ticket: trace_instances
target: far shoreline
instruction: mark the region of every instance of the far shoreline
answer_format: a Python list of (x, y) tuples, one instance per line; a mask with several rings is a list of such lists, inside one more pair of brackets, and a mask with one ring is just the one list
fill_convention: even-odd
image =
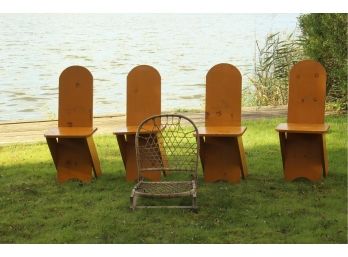
[[(0, 122), (0, 146), (8, 145), (18, 143), (36, 143), (45, 142), (44, 133), (48, 128), (57, 127), (57, 119), (51, 119), (49, 120), (24, 121), (20, 122)], [(273, 118), (283, 118), (285, 123), (287, 115), (287, 105), (280, 106), (267, 106), (259, 107), (255, 106), (251, 107), (242, 107), (242, 124), (244, 120), (266, 119)], [(125, 127), (126, 118), (125, 114), (111, 114), (113, 115), (94, 116), (93, 122), (93, 126), (98, 129), (95, 136), (104, 135), (111, 135), (118, 127)], [(204, 123), (205, 114), (203, 110), (198, 109), (190, 110), (180, 109), (174, 112), (188, 117), (194, 121), (197, 126), (202, 126)], [(339, 114), (346, 115), (346, 112), (340, 113), (335, 111), (327, 110), (325, 115), (330, 115)], [(161, 113), (174, 113), (172, 111), (164, 111)]]
[[(40, 123), (58, 121), (58, 120), (58, 117), (43, 119), (23, 120), (3, 121), (0, 120), (0, 126), (3, 125), (21, 124), (32, 123)], [(282, 105), (278, 106), (248, 106), (242, 107), (242, 112), (245, 111), (249, 112), (250, 111), (257, 111), (261, 110), (264, 111), (269, 110), (282, 109), (287, 108), (287, 105)], [(203, 113), (204, 109), (194, 109), (178, 108), (174, 108), (176, 109), (168, 110), (163, 110), (162, 113), (164, 114), (173, 113), (177, 113), (185, 115), (185, 113)], [(103, 114), (95, 115), (94, 114), (93, 119), (109, 118), (121, 117), (126, 115), (126, 112), (121, 112), (119, 113)]]

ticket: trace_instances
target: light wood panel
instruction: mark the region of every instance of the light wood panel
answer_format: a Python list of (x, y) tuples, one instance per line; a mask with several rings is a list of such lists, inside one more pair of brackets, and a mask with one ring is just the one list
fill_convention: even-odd
[(92, 137), (97, 129), (93, 127), (93, 78), (91, 73), (86, 68), (79, 66), (71, 66), (64, 70), (60, 75), (59, 82), (58, 127), (50, 129), (44, 133), (57, 171), (57, 178), (59, 182), (75, 179), (86, 183), (92, 179), (92, 170), (96, 178), (102, 174), (98, 154)]
[(205, 182), (213, 182), (222, 180), (237, 184), (241, 178), (245, 178), (248, 173), (245, 154), (241, 136), (245, 133), (246, 127), (241, 126), (241, 104), (242, 78), (238, 69), (234, 65), (224, 63), (216, 65), (209, 70), (206, 77), (206, 94), (205, 117), (205, 127), (199, 128), (201, 147), (200, 154), (204, 175)]
[[(126, 177), (127, 181), (134, 181), (138, 179), (138, 175), (136, 163), (135, 142), (135, 135), (138, 127), (142, 121), (151, 116), (161, 114), (161, 78), (159, 72), (154, 68), (148, 65), (139, 65), (130, 71), (127, 77), (127, 93), (126, 116), (126, 122), (125, 126), (116, 129), (115, 133), (126, 172)], [(158, 181), (161, 175), (160, 172), (153, 172), (143, 175), (150, 180)]]
[(288, 115), (288, 123), (279, 124), (276, 129), (279, 133), (280, 145), (285, 179), (291, 181), (300, 178), (305, 178), (312, 181), (317, 181), (328, 174), (328, 159), (325, 141), (325, 134), (329, 129), (329, 125), (324, 123), (326, 87), (326, 72), (323, 66), (319, 62), (311, 60), (303, 60), (294, 65), (289, 74), (289, 92)]

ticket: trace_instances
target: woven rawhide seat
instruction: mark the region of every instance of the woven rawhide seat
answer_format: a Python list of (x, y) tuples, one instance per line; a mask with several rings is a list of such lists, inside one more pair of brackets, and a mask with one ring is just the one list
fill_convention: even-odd
[[(134, 187), (131, 194), (131, 209), (140, 208), (190, 208), (197, 211), (197, 205), (196, 201), (197, 195), (197, 172), (199, 149), (199, 144), (197, 128), (193, 122), (185, 116), (172, 114), (174, 115), (159, 115), (150, 117), (141, 123), (138, 128), (135, 140), (136, 154), (138, 174), (138, 182)], [(152, 206), (146, 205), (138, 206), (137, 201), (138, 197), (164, 198), (187, 197), (192, 197), (192, 205), (167, 206), (157, 205)], [(161, 172), (161, 181), (151, 182), (145, 180), (144, 173)]]

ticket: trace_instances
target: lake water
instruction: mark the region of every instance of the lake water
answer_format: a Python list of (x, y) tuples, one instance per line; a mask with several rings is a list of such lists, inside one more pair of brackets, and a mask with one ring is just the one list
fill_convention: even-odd
[(233, 64), (239, 68), (242, 74), (244, 87), (249, 86), (248, 76), (252, 73), (255, 59), (255, 40), (263, 42), (267, 34), (274, 32), (291, 33), (296, 27), (298, 14), (135, 14), (0, 14), (0, 122), (7, 121), (39, 120), (57, 117), (58, 99), (58, 79), (61, 72), (67, 67), (73, 65), (82, 65), (90, 70), (94, 78), (94, 115), (124, 113), (126, 101), (126, 76), (133, 67), (140, 64), (152, 65), (160, 72), (162, 80), (162, 110), (166, 111), (178, 109), (203, 109), (205, 97), (205, 75), (212, 66), (218, 63), (225, 62)]

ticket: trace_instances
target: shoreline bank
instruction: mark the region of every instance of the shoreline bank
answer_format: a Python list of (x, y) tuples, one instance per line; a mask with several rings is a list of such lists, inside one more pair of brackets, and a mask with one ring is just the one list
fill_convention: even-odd
[[(26, 143), (41, 142), (45, 141), (43, 134), (49, 128), (57, 126), (57, 120), (41, 120), (39, 121), (35, 121), (0, 123), (0, 145), (5, 145), (15, 143)], [(268, 107), (246, 107), (242, 108), (242, 120), (267, 118), (278, 117), (286, 117), (287, 113), (287, 106), (282, 106), (272, 107), (266, 106)], [(95, 135), (111, 134), (118, 127), (124, 126), (126, 118), (124, 114), (115, 114), (117, 115), (99, 116), (94, 117), (94, 127), (97, 127), (98, 129)], [(177, 113), (190, 117), (198, 126), (204, 125), (204, 112), (200, 110), (195, 111), (194, 110), (178, 112)]]

